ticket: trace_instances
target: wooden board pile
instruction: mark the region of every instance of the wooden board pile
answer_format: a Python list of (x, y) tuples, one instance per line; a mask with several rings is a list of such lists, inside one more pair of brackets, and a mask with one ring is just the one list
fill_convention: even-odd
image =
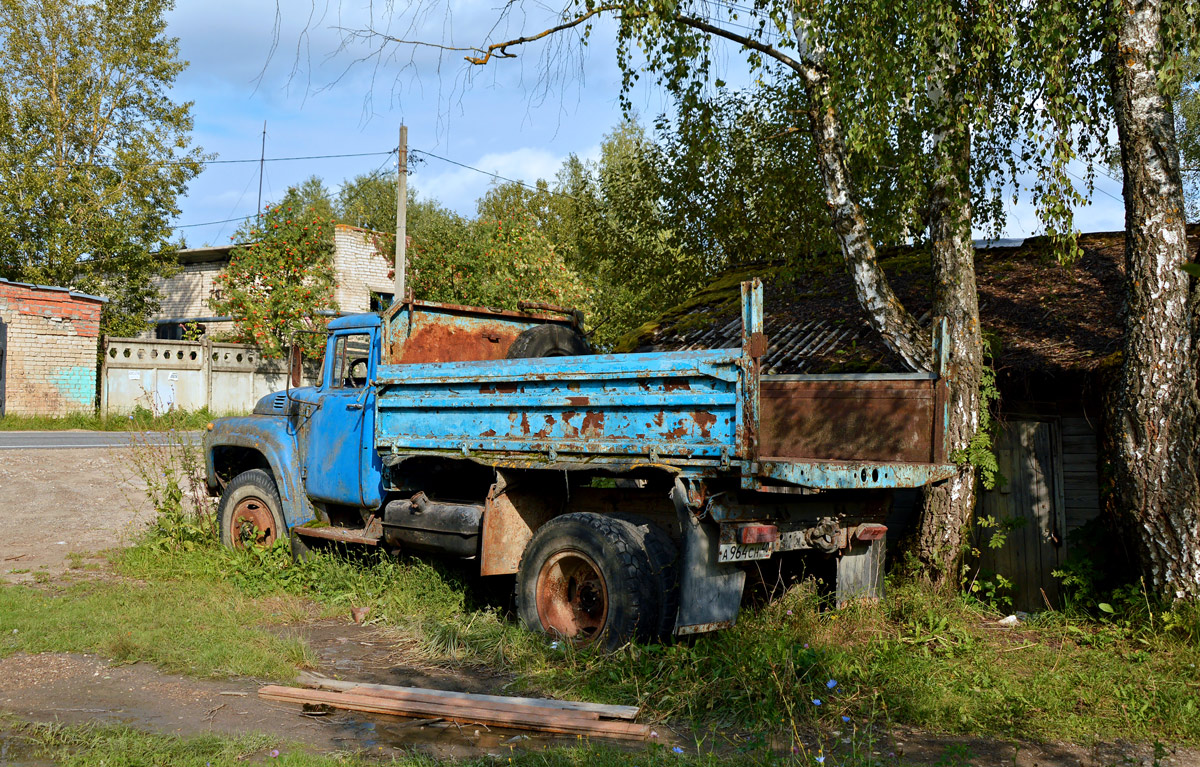
[(536, 698), (524, 698), (463, 693), (431, 689), (350, 682), (332, 679), (315, 674), (302, 673), (298, 681), (311, 689), (271, 685), (260, 688), (258, 695), (268, 700), (317, 705), (369, 713), (440, 719), (465, 724), (480, 724), (564, 734), (642, 741), (652, 736), (649, 726), (632, 722), (639, 712), (638, 708)]

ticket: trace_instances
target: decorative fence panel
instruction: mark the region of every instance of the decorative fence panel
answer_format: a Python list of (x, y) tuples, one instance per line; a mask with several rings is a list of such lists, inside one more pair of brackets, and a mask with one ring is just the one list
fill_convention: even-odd
[[(160, 413), (175, 409), (198, 410), (205, 407), (216, 414), (246, 413), (250, 411), (262, 396), (287, 388), (287, 360), (262, 359), (260, 348), (252, 345), (206, 341), (172, 341), (136, 338), (110, 338), (105, 341), (100, 389), (101, 413), (106, 415), (130, 413), (139, 406)], [(305, 385), (313, 384), (320, 370), (316, 364), (307, 364), (304, 373)]]

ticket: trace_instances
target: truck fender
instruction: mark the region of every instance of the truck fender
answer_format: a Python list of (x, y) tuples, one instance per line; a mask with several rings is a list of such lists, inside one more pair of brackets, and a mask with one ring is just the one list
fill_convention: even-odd
[(215, 477), (214, 448), (227, 446), (247, 448), (258, 452), (265, 457), (277, 486), (283, 506), (282, 510), (288, 529), (312, 520), (314, 516), (310, 505), (305, 496), (302, 479), (299, 474), (300, 458), (295, 436), (289, 424), (281, 419), (270, 419), (270, 423), (263, 423), (268, 419), (249, 417), (223, 419), (221, 423), (223, 433), (209, 436), (213, 441), (205, 446), (208, 477)]
[(732, 626), (739, 614), (746, 573), (734, 565), (718, 563), (719, 527), (705, 523), (695, 512), (683, 478), (677, 478), (671, 494), (679, 520), (681, 532), (679, 609), (674, 634), (682, 635), (708, 632)]

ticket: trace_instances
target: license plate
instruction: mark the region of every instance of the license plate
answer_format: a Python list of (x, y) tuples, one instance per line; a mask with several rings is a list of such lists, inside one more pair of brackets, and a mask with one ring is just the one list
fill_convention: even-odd
[(770, 543), (750, 544), (720, 544), (718, 552), (718, 563), (750, 561), (770, 558), (774, 550)]

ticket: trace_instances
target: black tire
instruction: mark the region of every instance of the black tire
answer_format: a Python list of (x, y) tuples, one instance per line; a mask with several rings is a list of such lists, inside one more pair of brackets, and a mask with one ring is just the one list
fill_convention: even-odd
[(593, 644), (606, 649), (616, 649), (631, 640), (652, 641), (658, 633), (661, 617), (660, 597), (650, 557), (642, 541), (646, 536), (628, 521), (590, 513), (573, 513), (554, 518), (538, 529), (525, 549), (517, 574), (516, 598), (518, 615), (528, 628), (551, 634), (579, 645)]
[(235, 549), (245, 549), (250, 545), (271, 546), (277, 538), (287, 536), (287, 528), (282, 512), (282, 503), (275, 483), (270, 473), (261, 469), (254, 469), (239, 474), (230, 481), (222, 494), (218, 509), (219, 531), (222, 545)]
[(553, 324), (537, 325), (521, 333), (512, 343), (506, 355), (508, 359), (590, 355), (592, 351), (586, 339), (577, 330), (561, 325)]
[(666, 530), (648, 519), (637, 515), (619, 513), (610, 516), (632, 524), (642, 538), (643, 545), (649, 555), (656, 593), (660, 594), (660, 610), (656, 635), (660, 640), (673, 636), (679, 604), (679, 555), (678, 548)]

